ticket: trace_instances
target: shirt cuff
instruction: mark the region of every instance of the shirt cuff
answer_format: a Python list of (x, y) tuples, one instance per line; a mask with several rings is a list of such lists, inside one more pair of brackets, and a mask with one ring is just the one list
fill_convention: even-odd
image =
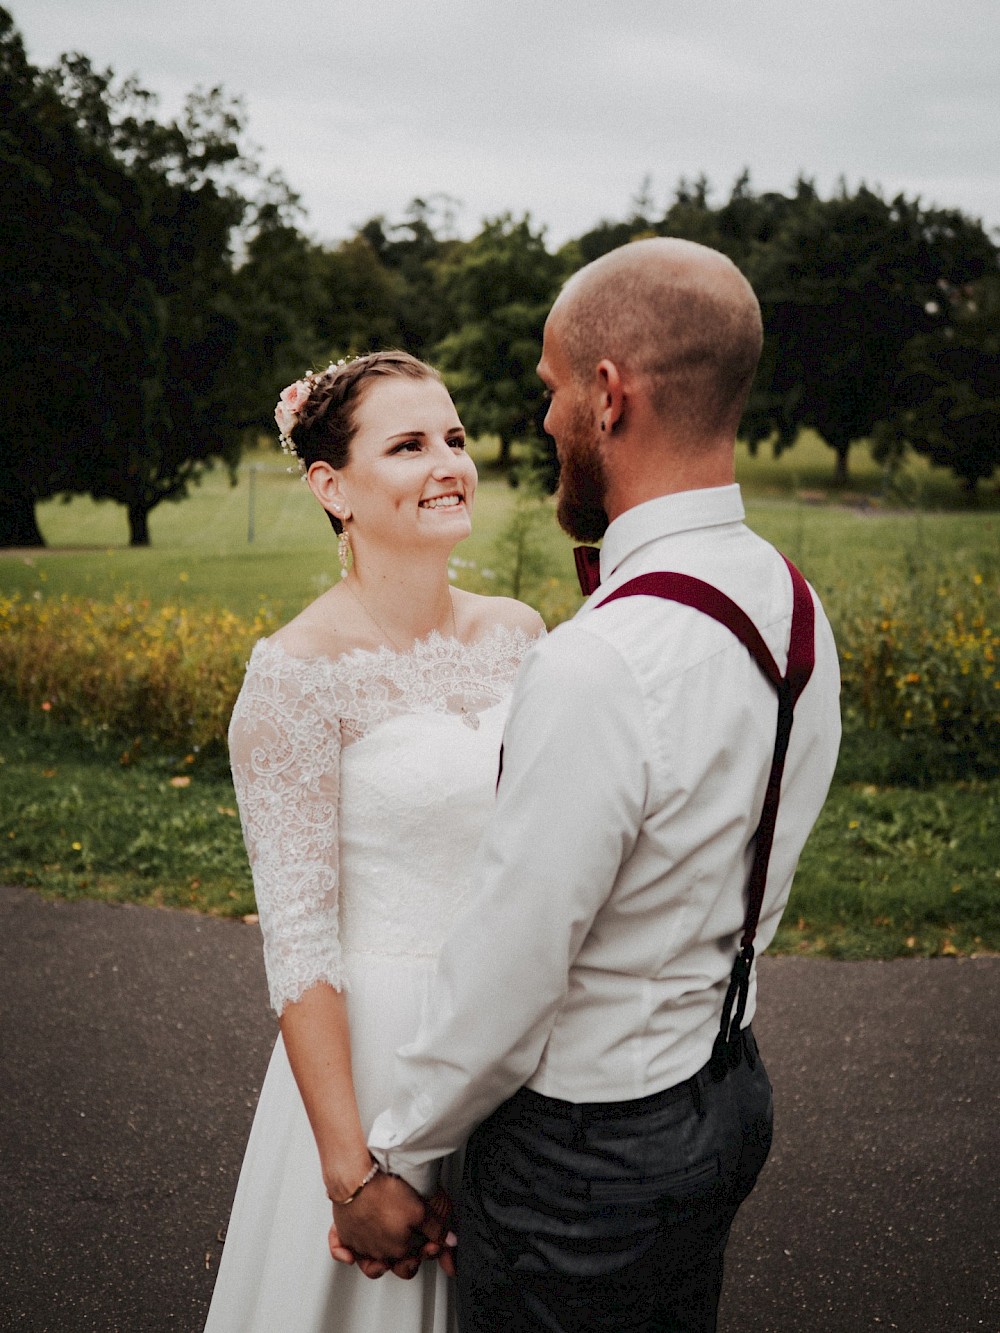
[(405, 1151), (406, 1142), (428, 1121), (431, 1109), (429, 1099), (423, 1094), (410, 1103), (401, 1122), (391, 1109), (380, 1114), (371, 1128), (368, 1145), (374, 1158), (386, 1172), (400, 1176), (425, 1198), (437, 1188), (441, 1155), (425, 1151)]
[(427, 1162), (415, 1161), (404, 1154), (387, 1151), (369, 1146), (372, 1155), (386, 1173), (401, 1177), (419, 1194), (424, 1198), (429, 1198), (438, 1188), (440, 1159)]

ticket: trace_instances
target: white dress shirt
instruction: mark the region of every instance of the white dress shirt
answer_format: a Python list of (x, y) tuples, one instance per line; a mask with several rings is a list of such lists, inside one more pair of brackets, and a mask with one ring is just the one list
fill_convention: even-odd
[[(776, 549), (747, 528), (738, 485), (664, 496), (630, 509), (609, 525), (601, 552), (602, 586), (573, 618), (529, 650), (515, 684), (496, 808), (478, 855), (474, 891), (442, 953), (420, 1033), (396, 1055), (393, 1102), (372, 1127), (369, 1146), (381, 1164), (426, 1191), (431, 1161), (459, 1147), (478, 1123), (521, 1086), (573, 1103), (642, 1098), (684, 1080), (707, 1063), (744, 920), (746, 883), (775, 740), (776, 692), (729, 629), (696, 609), (646, 596), (624, 598), (598, 610), (602, 596), (638, 574), (665, 569), (693, 575), (719, 588), (746, 611), (784, 671), (791, 623), (792, 585)], [(756, 950), (771, 942), (788, 897), (797, 859), (829, 789), (840, 738), (838, 658), (829, 624), (817, 600), (815, 670), (796, 706)], [(745, 1022), (755, 1013), (756, 980), (752, 980)]]

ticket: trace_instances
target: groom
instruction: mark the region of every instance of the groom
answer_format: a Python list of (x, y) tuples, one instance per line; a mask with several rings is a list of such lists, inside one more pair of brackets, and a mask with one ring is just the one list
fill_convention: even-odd
[[(438, 1249), (442, 1227), (424, 1205), (432, 1163), (467, 1140), (458, 1255), (461, 1333), (542, 1330), (714, 1330), (729, 1226), (767, 1157), (771, 1138), (771, 1087), (750, 1026), (757, 1000), (749, 900), (761, 883), (757, 950), (774, 936), (802, 847), (826, 795), (839, 743), (837, 654), (823, 610), (774, 549), (747, 528), (733, 466), (735, 437), (762, 345), (759, 305), (740, 271), (715, 250), (673, 239), (634, 242), (588, 265), (568, 282), (547, 320), (539, 372), (551, 399), (545, 422), (560, 459), (559, 523), (581, 541), (600, 539), (600, 586), (578, 614), (528, 653), (515, 686), (495, 813), (477, 862), (478, 894), (445, 946), (420, 1033), (397, 1057), (393, 1102), (371, 1129), (370, 1148), (381, 1169), (348, 1207), (334, 1208), (335, 1231), (369, 1274), (415, 1271), (416, 1255)], [(717, 610), (735, 602), (764, 640), (760, 664)], [(682, 574), (697, 594), (685, 604), (657, 580), (623, 588), (660, 570)], [(775, 716), (792, 722), (782, 778)], [(802, 671), (788, 660), (800, 653), (815, 663)]]

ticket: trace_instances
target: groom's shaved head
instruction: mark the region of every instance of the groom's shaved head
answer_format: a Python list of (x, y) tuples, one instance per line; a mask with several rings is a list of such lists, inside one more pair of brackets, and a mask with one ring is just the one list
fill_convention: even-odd
[(751, 286), (731, 261), (714, 249), (670, 237), (636, 241), (611, 252), (583, 268), (568, 281), (553, 308), (551, 316), (574, 377), (582, 383), (591, 382), (599, 362), (606, 357), (624, 374), (643, 380), (654, 409), (674, 433), (694, 446), (736, 432), (763, 346), (759, 305)]

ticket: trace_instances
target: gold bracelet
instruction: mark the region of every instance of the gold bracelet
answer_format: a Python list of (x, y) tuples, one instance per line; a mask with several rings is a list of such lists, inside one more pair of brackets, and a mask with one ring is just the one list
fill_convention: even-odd
[(346, 1206), (353, 1202), (358, 1195), (375, 1177), (381, 1170), (380, 1164), (375, 1160), (371, 1167), (359, 1184), (349, 1196), (342, 1200), (332, 1200), (335, 1206)]

